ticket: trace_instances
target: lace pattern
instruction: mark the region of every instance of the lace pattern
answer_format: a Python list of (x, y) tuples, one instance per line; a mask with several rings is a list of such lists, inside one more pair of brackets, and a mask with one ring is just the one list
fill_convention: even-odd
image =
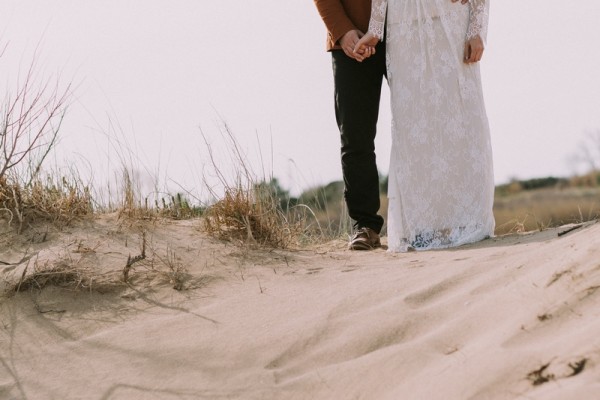
[(484, 41), (487, 39), (487, 30), (489, 15), (489, 0), (470, 0), (469, 6), (470, 10), (469, 26), (467, 32), (467, 41), (479, 35)]
[(489, 128), (483, 99), (479, 65), (463, 63), (465, 40), (476, 35), (486, 36), (489, 0), (472, 0), (469, 6), (447, 0), (373, 0), (371, 23), (385, 21), (387, 10), (386, 55), (392, 110), (392, 143), (388, 192), (389, 200), (387, 229), (389, 251), (422, 250), (451, 247), (478, 241), (493, 235), (494, 219), (492, 212), (494, 187), (492, 157)]
[(376, 0), (372, 2), (372, 7), (370, 21), (368, 30), (376, 36), (380, 41), (383, 39), (385, 27), (385, 20), (387, 8), (387, 0)]
[[(401, 15), (404, 15), (404, 19), (422, 19), (439, 17), (442, 15), (456, 12), (456, 6), (461, 5), (460, 3), (451, 3), (450, 0), (412, 0), (398, 1), (390, 0), (394, 4), (400, 7), (395, 7), (389, 12), (394, 13), (402, 9)], [(469, 22), (466, 35), (467, 41), (479, 35), (485, 42), (487, 35), (487, 29), (489, 14), (489, 0), (469, 0)], [(386, 16), (388, 9), (388, 0), (372, 0), (371, 15), (368, 30), (381, 40), (383, 39)], [(392, 24), (394, 19), (398, 18), (392, 18)]]

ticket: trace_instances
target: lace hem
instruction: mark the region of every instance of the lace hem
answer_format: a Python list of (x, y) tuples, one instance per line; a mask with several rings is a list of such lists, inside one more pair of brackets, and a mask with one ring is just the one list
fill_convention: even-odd
[(444, 249), (463, 245), (476, 242), (490, 238), (494, 235), (479, 224), (471, 228), (463, 227), (452, 229), (448, 229), (428, 231), (417, 234), (412, 238), (402, 238), (397, 245), (389, 243), (389, 252), (399, 252), (420, 251), (436, 249)]

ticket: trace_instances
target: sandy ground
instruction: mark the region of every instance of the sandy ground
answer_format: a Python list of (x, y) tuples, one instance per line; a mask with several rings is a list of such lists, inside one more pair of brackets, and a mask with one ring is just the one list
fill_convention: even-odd
[[(114, 214), (58, 231), (43, 227), (31, 228), (21, 235), (0, 234), (0, 280), (16, 282), (44, 267), (66, 264), (95, 273), (94, 289), (33, 288), (0, 299), (0, 399), (533, 399), (600, 399), (600, 224), (588, 224), (563, 235), (569, 226), (531, 234), (506, 236), (451, 250), (398, 254), (346, 251), (342, 240), (302, 250), (259, 250), (207, 238), (199, 229), (199, 221), (155, 222), (142, 227), (118, 221)], [(146, 231), (146, 258), (132, 265), (128, 285), (117, 285), (128, 257), (141, 254), (142, 231)]]

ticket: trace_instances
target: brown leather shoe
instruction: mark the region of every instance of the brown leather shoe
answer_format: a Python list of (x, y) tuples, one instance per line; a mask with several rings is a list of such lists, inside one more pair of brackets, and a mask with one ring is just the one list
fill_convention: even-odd
[(381, 247), (380, 236), (372, 229), (367, 227), (363, 227), (358, 230), (354, 235), (351, 240), (348, 247), (351, 250), (370, 250)]

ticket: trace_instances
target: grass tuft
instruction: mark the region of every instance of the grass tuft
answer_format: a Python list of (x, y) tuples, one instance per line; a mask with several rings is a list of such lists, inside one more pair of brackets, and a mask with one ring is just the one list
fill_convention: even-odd
[(91, 197), (88, 188), (75, 179), (62, 178), (58, 181), (49, 176), (44, 180), (36, 179), (29, 185), (24, 187), (15, 179), (9, 177), (0, 178), (0, 217), (6, 220), (9, 226), (13, 223), (17, 224), (17, 231), (20, 232), (26, 227), (34, 222), (46, 221), (61, 225), (68, 224), (74, 220), (92, 214), (93, 210)]
[(221, 240), (238, 240), (248, 244), (254, 244), (279, 248), (286, 248), (294, 244), (300, 243), (305, 237), (308, 212), (305, 207), (293, 206), (284, 211), (282, 204), (287, 204), (285, 199), (280, 198), (281, 190), (276, 179), (258, 179), (252, 169), (239, 143), (225, 123), (222, 133), (223, 137), (228, 145), (232, 165), (234, 170), (232, 175), (227, 175), (216, 161), (210, 144), (205, 136), (203, 136), (214, 173), (224, 193), (220, 196), (214, 188), (205, 181), (206, 186), (213, 198), (218, 199), (206, 208), (203, 218), (203, 223), (206, 233)]
[(280, 248), (288, 247), (295, 240), (295, 235), (302, 231), (302, 219), (296, 223), (291, 222), (281, 208), (278, 201), (267, 192), (261, 190), (260, 184), (249, 188), (239, 185), (227, 187), (223, 198), (207, 208), (203, 221), (205, 230), (210, 235), (223, 240), (237, 240)]

